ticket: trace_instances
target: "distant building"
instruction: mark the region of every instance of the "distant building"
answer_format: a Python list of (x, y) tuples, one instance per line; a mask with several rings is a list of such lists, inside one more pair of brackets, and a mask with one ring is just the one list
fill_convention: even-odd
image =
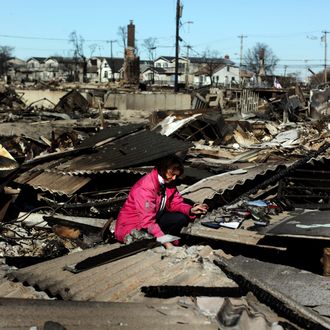
[(25, 61), (15, 57), (11, 58), (7, 61), (7, 81), (23, 81), (21, 80), (25, 78), (25, 76), (23, 72), (24, 71), (26, 67), (26, 63)]
[(111, 81), (116, 81), (122, 78), (122, 69), (124, 62), (123, 58), (99, 57), (93, 57), (87, 60), (87, 77), (89, 82), (105, 83)]
[(44, 70), (44, 62), (46, 58), (44, 57), (30, 57), (26, 62), (26, 67), (24, 71), (26, 81), (34, 81), (43, 80)]
[(42, 81), (51, 81), (55, 80), (60, 81), (83, 81), (83, 65), (84, 67), (83, 59), (77, 58), (65, 57), (61, 57), (53, 56), (45, 59), (44, 64), (44, 71)]
[(217, 86), (232, 87), (232, 85), (238, 85), (240, 81), (240, 71), (238, 66), (226, 64), (221, 64), (215, 70), (215, 71), (212, 76), (213, 85)]

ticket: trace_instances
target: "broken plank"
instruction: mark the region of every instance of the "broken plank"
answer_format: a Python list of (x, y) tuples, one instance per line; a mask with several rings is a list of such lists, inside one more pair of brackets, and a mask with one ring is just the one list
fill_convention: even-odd
[(90, 231), (95, 232), (95, 231), (99, 232), (105, 225), (107, 223), (108, 219), (93, 218), (84, 217), (68, 216), (60, 215), (56, 214), (58, 215), (44, 215), (43, 219), (51, 226), (56, 225), (58, 225), (70, 227), (77, 227), (88, 232)]
[(255, 246), (266, 248), (270, 248), (280, 250), (286, 250), (286, 248), (284, 247), (260, 244), (261, 241), (265, 236), (254, 231), (250, 231), (243, 229), (230, 229), (222, 227), (218, 229), (208, 228), (203, 226), (199, 224), (195, 224), (189, 227), (183, 228), (182, 233), (187, 235), (206, 238), (215, 240), (224, 241)]

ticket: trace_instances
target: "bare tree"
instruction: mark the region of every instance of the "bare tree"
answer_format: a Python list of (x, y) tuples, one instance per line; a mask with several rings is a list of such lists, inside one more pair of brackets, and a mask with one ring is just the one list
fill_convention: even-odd
[(118, 34), (119, 38), (120, 42), (119, 40), (119, 44), (125, 51), (126, 47), (127, 33), (127, 27), (125, 26), (119, 26), (117, 34)]
[(90, 53), (90, 57), (92, 57), (98, 46), (99, 45), (94, 43), (89, 45)]
[[(252, 48), (247, 50), (246, 54), (245, 54), (243, 59), (243, 63), (246, 69), (251, 71), (257, 73), (264, 69), (266, 75), (272, 75), (279, 60), (277, 56), (273, 52), (271, 48), (266, 44), (262, 43), (258, 43)], [(260, 66), (263, 65), (263, 68)]]
[(157, 39), (155, 38), (150, 37), (148, 38), (143, 40), (142, 47), (143, 48), (145, 49), (148, 55), (148, 57), (152, 62), (154, 59), (154, 51), (156, 48), (156, 43)]
[(0, 46), (0, 76), (8, 74), (7, 73), (8, 69), (8, 65), (7, 61), (12, 57), (12, 53), (14, 49), (13, 47), (5, 46)]
[(87, 62), (86, 57), (85, 57), (83, 48), (84, 44), (84, 40), (81, 35), (79, 37), (77, 33), (78, 32), (74, 31), (70, 33), (69, 38), (69, 43), (71, 43), (73, 47), (73, 56), (75, 63), (76, 67), (74, 73), (74, 79), (75, 81), (79, 80), (79, 60), (80, 58), (83, 62), (83, 81), (86, 82), (87, 78)]
[(203, 52), (202, 56), (203, 60), (202, 59), (203, 64), (202, 65), (201, 70), (204, 74), (210, 78), (211, 84), (212, 85), (213, 84), (212, 77), (218, 67), (222, 64), (223, 64), (223, 58), (221, 58), (219, 52), (216, 50), (210, 50), (208, 49)]

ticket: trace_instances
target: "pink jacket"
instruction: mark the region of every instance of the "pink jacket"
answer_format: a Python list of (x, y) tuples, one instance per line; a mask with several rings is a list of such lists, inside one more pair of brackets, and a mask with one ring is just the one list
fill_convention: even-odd
[[(156, 237), (160, 237), (164, 234), (156, 222), (156, 215), (161, 203), (161, 198), (160, 185), (158, 179), (158, 171), (154, 168), (152, 171), (144, 176), (134, 184), (125, 202), (118, 215), (115, 227), (115, 236), (118, 241), (123, 241), (125, 236), (135, 229), (139, 230), (143, 228), (147, 230), (151, 234)], [(175, 186), (171, 187), (166, 187), (166, 196), (167, 196), (165, 209), (169, 212), (181, 212), (194, 220), (195, 216), (190, 216), (189, 212), (192, 206), (183, 202), (183, 198), (178, 191)]]

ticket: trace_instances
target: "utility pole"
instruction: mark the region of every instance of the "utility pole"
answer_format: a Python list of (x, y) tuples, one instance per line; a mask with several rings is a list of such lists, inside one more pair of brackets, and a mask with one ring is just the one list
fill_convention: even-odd
[(153, 51), (155, 51), (157, 47), (155, 46), (153, 46), (148, 49), (150, 53), (151, 60), (152, 60), (152, 86), (155, 82), (155, 68), (154, 63), (155, 59), (155, 55)]
[(113, 57), (113, 43), (117, 42), (117, 40), (110, 40), (108, 41), (110, 44), (110, 59), (111, 63), (110, 64), (112, 76), (112, 81), (114, 81), (114, 72)]
[(324, 43), (324, 81), (326, 84), (327, 80), (327, 34), (330, 33), (329, 31), (322, 31), (323, 35), (324, 34), (321, 38), (321, 42), (322, 40)]
[(185, 81), (186, 89), (187, 89), (189, 81), (189, 50), (191, 47), (190, 45), (186, 45), (187, 51), (186, 56), (187, 64), (186, 62), (185, 73)]
[(288, 65), (284, 65), (284, 77), (286, 77), (286, 72)]
[(179, 34), (180, 26), (180, 19), (182, 15), (182, 6), (180, 2), (180, 0), (177, 0), (176, 11), (176, 29), (175, 56), (175, 67), (174, 86), (174, 91), (176, 94), (179, 90), (178, 83), (178, 76), (179, 58), (179, 42), (180, 38)]
[(243, 56), (243, 39), (248, 37), (245, 35), (241, 35), (237, 37), (240, 38), (240, 56), (239, 71), (239, 82), (240, 80), (241, 71)]

